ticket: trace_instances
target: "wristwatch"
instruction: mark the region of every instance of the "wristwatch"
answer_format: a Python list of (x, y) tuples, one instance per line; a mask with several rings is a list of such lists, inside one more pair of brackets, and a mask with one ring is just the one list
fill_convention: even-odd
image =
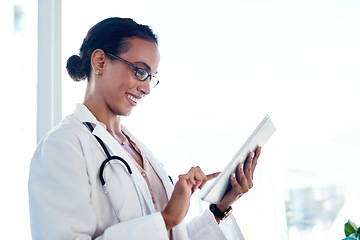
[(223, 220), (227, 218), (231, 213), (233, 209), (232, 209), (231, 205), (225, 212), (223, 212), (218, 208), (216, 204), (211, 204), (209, 207), (210, 210), (214, 215), (215, 216), (221, 220)]

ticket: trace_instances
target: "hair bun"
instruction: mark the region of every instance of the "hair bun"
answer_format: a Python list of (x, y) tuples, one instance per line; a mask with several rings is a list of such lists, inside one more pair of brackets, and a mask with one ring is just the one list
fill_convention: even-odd
[(86, 79), (86, 74), (83, 67), (82, 60), (78, 55), (72, 55), (67, 61), (66, 69), (71, 78), (75, 81), (80, 81)]

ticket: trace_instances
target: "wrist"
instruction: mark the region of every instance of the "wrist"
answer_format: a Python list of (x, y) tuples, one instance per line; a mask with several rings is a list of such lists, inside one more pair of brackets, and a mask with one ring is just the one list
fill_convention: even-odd
[(168, 215), (164, 212), (161, 213), (165, 224), (167, 230), (169, 230), (174, 226), (171, 226), (170, 219), (169, 220), (169, 215)]
[(177, 225), (181, 222), (181, 221), (182, 220), (177, 217), (172, 216), (174, 215), (169, 214), (164, 210), (161, 214), (165, 223), (166, 229), (169, 230), (176, 226)]
[(216, 203), (217, 208), (221, 211), (224, 212), (230, 207), (232, 206), (228, 205), (221, 204), (221, 202), (217, 204)]

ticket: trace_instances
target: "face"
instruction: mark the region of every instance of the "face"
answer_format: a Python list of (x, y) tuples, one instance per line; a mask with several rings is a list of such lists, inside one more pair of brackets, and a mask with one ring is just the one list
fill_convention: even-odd
[[(112, 113), (116, 115), (122, 115), (126, 116), (130, 114), (132, 110), (144, 96), (150, 94), (150, 87), (149, 85), (150, 77), (144, 81), (141, 81), (136, 77), (134, 68), (119, 60), (115, 59), (111, 60), (107, 54), (106, 56), (103, 72), (98, 82), (97, 87), (101, 96), (101, 98), (106, 108)], [(129, 62), (138, 67), (145, 69), (153, 76), (157, 71), (160, 58), (157, 45), (153, 42), (137, 38), (129, 39), (131, 48), (127, 52), (117, 56)]]

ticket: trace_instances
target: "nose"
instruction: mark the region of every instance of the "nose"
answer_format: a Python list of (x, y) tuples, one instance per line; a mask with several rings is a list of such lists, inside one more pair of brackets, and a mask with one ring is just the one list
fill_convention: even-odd
[(138, 86), (138, 92), (139, 90), (142, 94), (146, 95), (149, 95), (150, 93), (150, 82), (149, 80), (151, 79), (147, 79), (144, 81), (139, 81), (140, 84)]

